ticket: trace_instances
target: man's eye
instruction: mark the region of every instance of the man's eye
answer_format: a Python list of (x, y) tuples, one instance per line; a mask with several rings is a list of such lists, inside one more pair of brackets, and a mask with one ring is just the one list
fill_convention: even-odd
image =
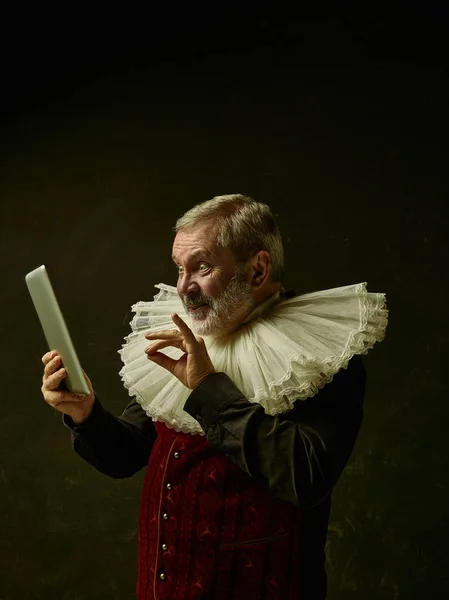
[[(199, 269), (200, 271), (204, 271), (208, 269), (209, 267), (210, 266), (206, 263), (199, 263)], [(178, 273), (183, 273), (184, 270), (182, 266), (180, 265), (178, 265), (176, 266)]]

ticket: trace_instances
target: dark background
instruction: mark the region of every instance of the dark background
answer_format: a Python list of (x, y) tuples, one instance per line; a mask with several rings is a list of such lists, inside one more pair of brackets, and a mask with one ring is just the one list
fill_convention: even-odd
[(273, 2), (252, 10), (230, 5), (112, 9), (102, 15), (64, 4), (64, 12), (19, 7), (1, 18), (0, 265), (2, 397), (0, 424), (0, 599), (122, 600), (134, 597), (138, 511), (143, 472), (128, 481), (111, 481), (80, 460), (70, 449), (68, 432), (40, 395), (44, 339), (24, 283), (25, 273), (42, 264), (47, 266), (81, 360), (105, 406), (117, 415), (129, 399), (119, 379), (121, 342), (128, 331), (131, 303), (153, 297), (156, 282), (176, 283), (170, 256), (174, 222), (186, 209), (217, 194), (243, 192), (269, 204), (278, 216), (286, 251), (286, 286), (303, 293), (367, 280), (370, 291), (386, 293), (391, 316), (386, 339), (365, 357), (368, 379), (365, 420), (353, 457), (335, 491), (327, 549), (330, 600), (439, 598), (448, 588), (448, 419), (446, 367), (448, 340), (447, 212), (448, 114), (445, 54), (447, 14), (439, 4), (422, 7), (390, 3), (387, 11), (354, 8), (314, 11), (285, 9)]

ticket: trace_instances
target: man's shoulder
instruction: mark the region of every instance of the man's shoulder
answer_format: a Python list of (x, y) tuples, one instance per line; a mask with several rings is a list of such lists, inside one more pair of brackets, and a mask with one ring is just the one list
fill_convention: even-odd
[(366, 373), (361, 355), (354, 355), (350, 360), (346, 369), (342, 368), (333, 376), (332, 380), (321, 388), (316, 395), (305, 400), (295, 403), (295, 410), (305, 414), (321, 414), (328, 411), (332, 413), (337, 409), (338, 414), (348, 410), (360, 409), (363, 405), (366, 385)]
[(346, 369), (342, 368), (334, 377), (332, 382), (334, 385), (335, 391), (338, 395), (340, 399), (345, 398), (354, 407), (362, 405), (364, 400), (366, 385), (366, 372), (362, 356), (360, 355), (354, 355), (349, 361)]

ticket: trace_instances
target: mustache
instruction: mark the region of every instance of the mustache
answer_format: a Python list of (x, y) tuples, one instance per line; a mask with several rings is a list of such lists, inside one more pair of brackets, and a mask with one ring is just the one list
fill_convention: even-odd
[(201, 294), (202, 295), (198, 295), (182, 296), (182, 300), (186, 308), (196, 308), (202, 305), (206, 305), (210, 306), (210, 300), (208, 297)]

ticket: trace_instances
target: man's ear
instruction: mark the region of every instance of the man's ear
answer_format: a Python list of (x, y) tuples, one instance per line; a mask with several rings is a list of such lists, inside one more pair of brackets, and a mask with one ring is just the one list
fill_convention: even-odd
[(252, 265), (252, 278), (251, 283), (254, 288), (258, 289), (269, 279), (271, 270), (271, 263), (269, 253), (261, 249), (253, 258)]

